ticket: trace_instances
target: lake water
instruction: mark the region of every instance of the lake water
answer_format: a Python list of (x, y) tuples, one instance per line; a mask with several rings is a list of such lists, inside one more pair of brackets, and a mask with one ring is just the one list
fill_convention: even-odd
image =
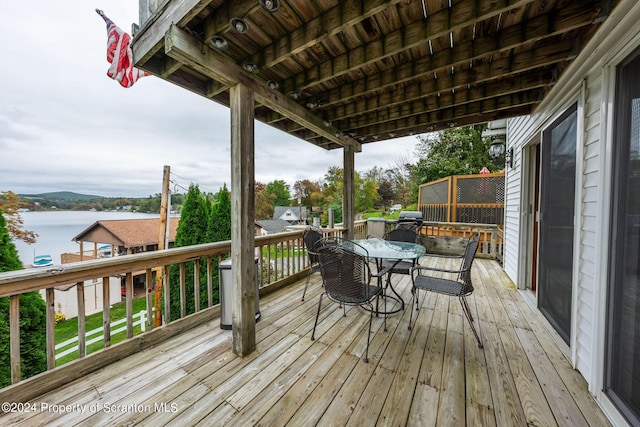
[(71, 240), (97, 221), (105, 220), (148, 218), (159, 218), (159, 214), (151, 214), (124, 212), (61, 211), (55, 211), (33, 212), (21, 212), (23, 223), (23, 228), (38, 234), (37, 243), (29, 245), (21, 241), (13, 240), (23, 264), (31, 264), (35, 255), (50, 254), (55, 264), (61, 264), (61, 254), (66, 252), (79, 253), (79, 243)]

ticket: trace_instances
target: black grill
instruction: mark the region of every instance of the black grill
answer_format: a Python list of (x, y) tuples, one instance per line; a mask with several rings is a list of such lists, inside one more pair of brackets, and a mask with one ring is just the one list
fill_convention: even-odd
[(423, 216), (421, 211), (401, 211), (399, 214), (397, 224), (397, 228), (407, 228), (415, 231), (419, 227), (423, 224)]

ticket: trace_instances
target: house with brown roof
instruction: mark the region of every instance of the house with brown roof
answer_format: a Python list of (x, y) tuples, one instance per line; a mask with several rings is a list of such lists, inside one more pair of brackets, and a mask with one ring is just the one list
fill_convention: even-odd
[[(157, 250), (160, 225), (160, 218), (146, 218), (142, 219), (130, 219), (97, 221), (72, 239), (80, 244), (80, 253), (82, 257), (85, 242), (93, 243), (94, 258), (100, 256), (99, 245), (111, 245), (111, 254), (130, 254)], [(173, 217), (169, 219), (168, 236), (168, 248), (173, 246), (180, 217)]]
[[(72, 239), (79, 243), (79, 253), (62, 253), (61, 258), (63, 264), (89, 260), (116, 255), (124, 255), (157, 250), (160, 227), (160, 218), (109, 220), (97, 221)], [(68, 318), (76, 317), (78, 312), (77, 298), (75, 292), (65, 292), (74, 287), (76, 282), (55, 287), (55, 311), (64, 314)], [(102, 311), (103, 307), (103, 279), (88, 280), (84, 282), (85, 310), (86, 314)], [(114, 276), (109, 278), (109, 304), (119, 303), (122, 299), (123, 277)], [(172, 217), (169, 222), (168, 233), (168, 248), (173, 247), (180, 217)], [(133, 276), (134, 284), (134, 292), (145, 294), (145, 271)], [(85, 251), (85, 243), (92, 243), (91, 249)]]

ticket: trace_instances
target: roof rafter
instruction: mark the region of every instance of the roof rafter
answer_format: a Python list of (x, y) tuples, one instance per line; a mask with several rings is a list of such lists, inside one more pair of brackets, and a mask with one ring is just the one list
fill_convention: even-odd
[(335, 128), (324, 124), (322, 120), (298, 104), (276, 92), (268, 89), (264, 82), (258, 81), (256, 77), (246, 72), (242, 68), (175, 25), (171, 25), (165, 37), (165, 52), (169, 57), (188, 65), (202, 74), (219, 81), (228, 86), (242, 84), (252, 90), (256, 99), (273, 109), (288, 116), (292, 120), (341, 146), (349, 145), (353, 147), (355, 151), (360, 151), (361, 147), (358, 142), (342, 134)]
[[(373, 65), (377, 62), (411, 48), (426, 43), (431, 39), (449, 35), (453, 29), (448, 23), (455, 15), (455, 4), (452, 8), (431, 16), (427, 21), (418, 23), (423, 29), (418, 31), (406, 29), (398, 30), (382, 39), (373, 42), (336, 57), (304, 72), (291, 77), (282, 83), (285, 91), (296, 89), (304, 90), (331, 80), (364, 67)], [(560, 9), (554, 17), (555, 25), (550, 29), (549, 17), (545, 15), (527, 21), (525, 28), (514, 26), (502, 29), (499, 36), (486, 36), (482, 38), (482, 43), (472, 40), (463, 45), (459, 44), (448, 52), (450, 64), (466, 60), (470, 57), (479, 57), (489, 53), (513, 48), (524, 43), (566, 32), (592, 23), (590, 19), (594, 9), (581, 3), (564, 9)], [(472, 26), (475, 21), (492, 18), (497, 12), (487, 12), (486, 15), (472, 18), (460, 23), (458, 27)]]

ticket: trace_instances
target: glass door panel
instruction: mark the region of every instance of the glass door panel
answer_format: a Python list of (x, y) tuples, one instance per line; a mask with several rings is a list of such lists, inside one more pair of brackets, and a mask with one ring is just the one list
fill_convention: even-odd
[(543, 133), (541, 160), (541, 178), (538, 273), (538, 307), (564, 340), (569, 343), (571, 323), (574, 218), (577, 124), (577, 109), (575, 105), (567, 111)]
[(614, 146), (614, 172), (612, 224), (611, 276), (609, 293), (607, 349), (607, 393), (633, 425), (640, 425), (640, 81), (637, 76), (640, 75), (640, 55), (637, 51), (633, 56), (619, 67), (618, 76)]

